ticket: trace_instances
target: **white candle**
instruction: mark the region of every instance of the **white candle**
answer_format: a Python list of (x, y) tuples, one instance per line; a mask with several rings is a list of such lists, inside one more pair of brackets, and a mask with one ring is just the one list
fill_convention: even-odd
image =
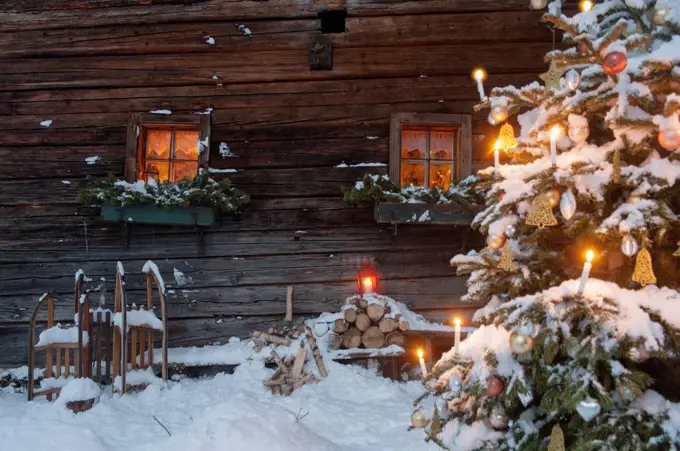
[(562, 131), (560, 125), (556, 125), (552, 127), (550, 135), (550, 151), (552, 166), (556, 168), (557, 162), (557, 141), (560, 136)]
[(454, 356), (458, 356), (459, 354), (460, 345), (461, 327), (461, 321), (458, 317), (454, 319), (455, 331), (455, 337), (454, 352)]
[(422, 373), (423, 374), (423, 378), (426, 378), (428, 374), (423, 355), (423, 353), (422, 349), (419, 349), (418, 352), (419, 361)]
[(480, 98), (480, 101), (485, 101), (486, 97), (484, 90), (483, 81), (486, 77), (486, 73), (484, 69), (478, 68), (473, 71), (473, 76), (477, 83), (477, 87)]
[(594, 257), (594, 252), (591, 250), (589, 250), (586, 255), (586, 262), (583, 269), (577, 294), (582, 295), (585, 288), (586, 283), (589, 276), (590, 271), (592, 267), (592, 261)]
[(370, 277), (366, 277), (362, 279), (363, 291), (365, 294), (374, 292), (373, 291), (373, 282), (371, 278)]
[(497, 140), (494, 147), (494, 172), (497, 174), (499, 171), (500, 162), (499, 159), (499, 155), (501, 144), (500, 140)]

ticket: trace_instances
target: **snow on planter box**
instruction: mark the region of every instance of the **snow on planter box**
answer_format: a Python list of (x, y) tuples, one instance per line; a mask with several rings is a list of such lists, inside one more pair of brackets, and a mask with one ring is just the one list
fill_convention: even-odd
[(443, 224), (454, 225), (462, 225), (467, 226), (471, 224), (475, 214), (464, 208), (459, 205), (445, 204), (401, 203), (380, 202), (375, 205), (374, 210), (374, 219), (379, 223), (418, 224), (428, 224), (439, 225)]

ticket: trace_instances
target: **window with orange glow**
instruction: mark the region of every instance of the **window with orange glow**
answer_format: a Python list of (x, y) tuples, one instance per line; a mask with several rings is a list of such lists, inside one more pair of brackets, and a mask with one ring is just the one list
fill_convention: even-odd
[(404, 124), (401, 130), (400, 175), (400, 184), (402, 188), (413, 186), (422, 187), (437, 188), (448, 190), (454, 176), (456, 132), (452, 127), (436, 127), (409, 125)]
[(200, 132), (199, 128), (180, 128), (169, 126), (156, 126), (150, 127), (142, 126), (142, 135), (140, 140), (139, 161), (137, 178), (141, 180), (147, 180), (151, 178), (162, 181), (178, 182), (185, 178), (192, 179), (198, 174), (199, 162), (199, 152), (198, 147)]

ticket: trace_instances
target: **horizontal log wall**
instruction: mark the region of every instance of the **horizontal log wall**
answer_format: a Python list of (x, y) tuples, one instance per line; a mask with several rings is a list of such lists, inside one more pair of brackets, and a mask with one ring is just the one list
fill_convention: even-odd
[[(126, 0), (9, 0), (0, 5), (0, 345), (0, 364), (23, 364), (26, 353), (26, 325), (38, 297), (47, 290), (57, 293), (56, 317), (60, 321), (71, 320), (73, 273), (82, 267), (93, 280), (92, 288), (105, 284), (109, 306), (117, 259), (127, 266), (131, 301), (142, 302), (144, 283), (139, 271), (147, 259), (156, 261), (169, 288), (170, 344), (184, 346), (218, 342), (280, 320), (285, 310), (286, 286), (295, 285), (295, 314), (310, 316), (337, 309), (354, 290), (354, 275), (361, 262), (374, 260), (383, 277), (385, 292), (434, 320), (447, 320), (453, 309), (468, 315), (475, 307), (459, 303), (465, 280), (455, 276), (447, 261), (463, 247), (464, 228), (403, 226), (395, 237), (391, 228), (375, 224), (370, 209), (353, 209), (342, 203), (341, 190), (366, 173), (386, 168), (337, 168), (338, 163), (388, 162), (389, 115), (396, 112), (470, 113), (479, 96), (469, 74), (475, 65), (484, 65), (490, 74), (485, 86), (527, 83), (545, 68), (542, 55), (552, 47), (553, 34), (539, 22), (540, 13), (528, 11), (527, 0), (446, 0), (393, 1), (363, 0), (157, 0), (133, 2)], [(197, 113), (212, 109), (211, 168), (239, 170), (230, 176), (234, 183), (252, 196), (253, 202), (238, 218), (224, 217), (221, 226), (207, 231), (201, 247), (193, 230), (161, 227), (132, 227), (129, 251), (123, 251), (120, 227), (99, 222), (98, 209), (74, 205), (74, 198), (88, 176), (123, 175), (127, 118), (130, 113), (157, 110)], [(346, 8), (346, 33), (329, 34), (334, 46), (333, 71), (308, 70), (308, 41), (322, 30), (318, 12)], [(473, 115), (473, 167), (488, 166), (488, 150), (496, 132), (482, 114)], [(222, 159), (216, 149), (226, 142), (237, 157)], [(187, 278), (181, 286), (174, 277), (175, 268)], [(244, 36), (239, 24), (247, 25), (253, 36)], [(96, 165), (85, 162), (91, 156), (101, 157)], [(480, 238), (473, 236), (467, 246), (478, 244)], [(39, 124), (52, 119), (49, 128)]]

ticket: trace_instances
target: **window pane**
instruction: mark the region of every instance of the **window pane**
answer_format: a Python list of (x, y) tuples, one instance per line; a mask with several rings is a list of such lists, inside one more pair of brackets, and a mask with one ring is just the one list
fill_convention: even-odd
[(402, 159), (427, 159), (426, 150), (427, 131), (407, 130), (403, 130), (402, 133), (401, 147), (402, 147), (401, 153)]
[(434, 160), (444, 160), (453, 161), (454, 135), (452, 132), (446, 132), (432, 131), (430, 135), (430, 158)]
[(143, 180), (147, 180), (152, 177), (158, 181), (164, 181), (168, 180), (169, 164), (168, 162), (158, 161), (148, 161), (146, 162), (145, 173), (141, 175)]
[(147, 158), (152, 159), (170, 159), (170, 149), (171, 133), (170, 131), (156, 130), (147, 130)]
[(430, 166), (430, 175), (429, 179), (431, 188), (437, 187), (441, 189), (448, 190), (450, 183), (452, 179), (452, 163), (445, 164), (441, 163), (432, 163)]
[(198, 160), (198, 147), (199, 133), (194, 131), (177, 131), (175, 134), (175, 156), (174, 158), (182, 160)]
[(177, 182), (185, 178), (192, 179), (197, 175), (198, 171), (198, 163), (185, 163), (175, 162), (173, 165), (173, 181)]
[(425, 186), (425, 163), (416, 163), (402, 162), (401, 173), (401, 187), (403, 188), (411, 186)]

